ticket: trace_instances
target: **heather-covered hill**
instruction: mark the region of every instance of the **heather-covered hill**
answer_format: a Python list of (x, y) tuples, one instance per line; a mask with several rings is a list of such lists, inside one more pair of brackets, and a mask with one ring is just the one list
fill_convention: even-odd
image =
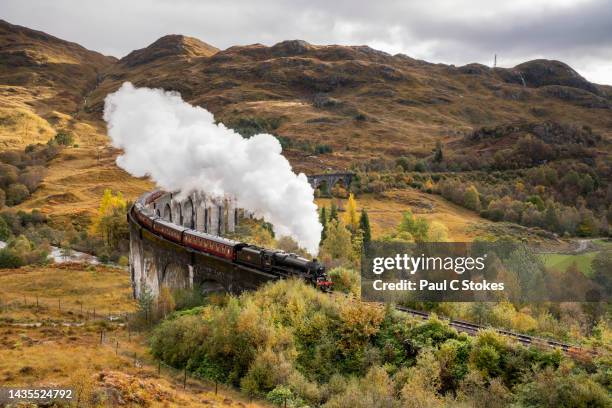
[[(429, 153), (437, 140), (448, 142), (482, 127), (520, 121), (556, 121), (587, 125), (607, 138), (612, 134), (612, 121), (609, 114), (612, 104), (609, 88), (588, 82), (568, 66), (558, 61), (537, 60), (524, 63), (510, 69), (492, 68), (476, 64), (457, 67), (418, 61), (403, 55), (391, 55), (363, 46), (319, 46), (300, 41), (287, 41), (268, 47), (260, 44), (233, 47), (216, 53), (200, 52), (188, 43), (178, 46), (164, 37), (145, 49), (139, 50), (141, 63), (134, 68), (134, 53), (120, 61), (88, 100), (87, 110), (95, 116), (101, 114), (104, 96), (128, 79), (139, 86), (161, 87), (179, 92), (188, 101), (213, 111), (221, 121), (244, 132), (268, 131), (286, 138), (294, 162), (305, 169), (344, 168), (350, 164), (377, 156), (398, 157), (410, 152), (418, 154)], [(330, 144), (334, 153), (314, 159), (310, 156), (316, 144)]]
[(78, 127), (76, 116), (89, 92), (97, 86), (103, 71), (115, 63), (116, 59), (88, 50), (77, 44), (57, 38), (42, 32), (0, 21), (0, 143), (7, 147), (24, 146), (32, 142), (47, 141), (59, 128)]

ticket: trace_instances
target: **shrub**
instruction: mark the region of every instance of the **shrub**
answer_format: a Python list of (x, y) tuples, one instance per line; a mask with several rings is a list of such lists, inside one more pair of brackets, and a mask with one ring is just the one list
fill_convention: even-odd
[(9, 227), (3, 217), (0, 217), (0, 241), (4, 241), (8, 240), (11, 235), (11, 231)]
[(19, 204), (26, 200), (30, 196), (30, 192), (26, 186), (22, 184), (18, 183), (14, 183), (9, 186), (7, 190), (7, 204), (11, 206)]
[(360, 277), (358, 272), (352, 269), (340, 267), (337, 267), (328, 272), (328, 277), (333, 281), (334, 285), (334, 290), (339, 291), (345, 293), (351, 293), (355, 295), (355, 296), (359, 296), (360, 292)]
[(120, 256), (117, 263), (118, 263), (118, 265), (123, 267), (127, 267), (129, 263), (129, 261), (128, 257), (123, 255), (124, 256)]
[(0, 268), (17, 268), (22, 267), (24, 263), (22, 259), (16, 254), (12, 251), (6, 248), (0, 250)]
[(65, 132), (59, 132), (55, 135), (54, 139), (57, 144), (63, 146), (69, 146), (73, 145), (74, 141), (74, 138), (72, 134)]
[(427, 240), (428, 236), (429, 229), (429, 225), (425, 219), (420, 217), (415, 217), (409, 209), (403, 213), (401, 222), (398, 228), (398, 232), (407, 232), (413, 237), (416, 242), (423, 242)]
[(0, 187), (7, 188), (11, 184), (17, 182), (18, 178), (18, 170), (15, 166), (8, 164), (0, 163)]
[(574, 374), (569, 366), (564, 366), (557, 370), (547, 368), (536, 373), (530, 382), (518, 386), (517, 397), (520, 406), (531, 407), (608, 407), (612, 405), (612, 399), (608, 391), (588, 377), (584, 372)]
[(318, 155), (319, 154), (325, 154), (330, 153), (333, 151), (331, 146), (330, 146), (326, 144), (317, 144), (314, 149), (314, 153)]
[(34, 192), (40, 184), (44, 176), (44, 168), (40, 166), (34, 166), (28, 168), (19, 175), (19, 182), (26, 186), (30, 193)]
[[(605, 367), (590, 378), (579, 369), (563, 371), (561, 353), (524, 348), (508, 341), (492, 330), (482, 331), (474, 338), (458, 333), (445, 322), (434, 317), (426, 321), (419, 321), (392, 309), (355, 301), (345, 296), (328, 296), (298, 280), (285, 280), (265, 285), (256, 292), (247, 292), (237, 297), (227, 297), (225, 302), (173, 313), (154, 329), (151, 344), (153, 355), (178, 368), (183, 367), (201, 377), (240, 386), (249, 395), (264, 397), (272, 403), (290, 406), (359, 407), (397, 407), (454, 406), (501, 407), (516, 403), (521, 406), (557, 406), (566, 398), (575, 406), (605, 406), (608, 401), (602, 386), (596, 383), (596, 377), (605, 382)], [(518, 390), (519, 401), (513, 401), (511, 390)]]

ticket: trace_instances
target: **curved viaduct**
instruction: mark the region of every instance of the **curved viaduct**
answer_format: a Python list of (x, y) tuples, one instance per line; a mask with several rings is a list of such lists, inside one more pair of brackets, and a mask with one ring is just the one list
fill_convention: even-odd
[[(201, 288), (203, 292), (222, 291), (233, 293), (253, 289), (265, 282), (278, 278), (258, 270), (239, 265), (227, 260), (182, 245), (165, 238), (147, 227), (146, 223), (136, 217), (136, 206), (128, 214), (130, 237), (130, 272), (134, 298), (139, 298), (146, 289), (156, 298), (164, 285), (172, 290)], [(215, 235), (233, 231), (242, 210), (235, 208), (235, 201), (230, 199), (215, 199), (194, 195), (179, 198), (174, 194), (157, 191), (143, 195), (138, 201), (144, 204), (143, 215), (150, 217), (157, 217), (178, 225)]]

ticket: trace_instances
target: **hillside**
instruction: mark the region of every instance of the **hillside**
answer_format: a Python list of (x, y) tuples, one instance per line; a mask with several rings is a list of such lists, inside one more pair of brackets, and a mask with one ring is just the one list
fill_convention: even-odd
[[(608, 138), (612, 133), (612, 123), (608, 114), (612, 105), (612, 93), (608, 87), (591, 84), (566, 65), (557, 61), (538, 60), (525, 63), (511, 69), (493, 69), (475, 64), (459, 67), (417, 61), (403, 55), (391, 55), (362, 46), (315, 46), (302, 41), (287, 41), (268, 47), (259, 44), (233, 47), (210, 55), (193, 56), (193, 47), (167, 64), (165, 57), (153, 58), (160, 54), (159, 41), (139, 52), (143, 62), (136, 68), (132, 68), (133, 53), (120, 61), (92, 94), (86, 108), (95, 118), (101, 114), (104, 96), (128, 80), (139, 86), (159, 87), (177, 91), (188, 101), (211, 110), (223, 122), (246, 132), (269, 131), (293, 140), (292, 160), (299, 168), (316, 171), (328, 168), (346, 168), (352, 163), (378, 156), (400, 156), (411, 152), (419, 155), (428, 154), (437, 140), (451, 141), (482, 126), (521, 121), (564, 121), (587, 124)], [(303, 144), (330, 144), (335, 153), (313, 158)]]
[(103, 71), (115, 63), (116, 59), (86, 49), (77, 44), (62, 40), (45, 33), (14, 25), (0, 20), (0, 123), (0, 145), (6, 147), (23, 146), (32, 142), (45, 142), (59, 128), (86, 129), (87, 125), (76, 118), (88, 93), (95, 88), (102, 75)]
[(597, 136), (593, 154), (608, 158), (612, 129), (612, 87), (592, 84), (562, 62), (543, 60), (530, 61), (508, 69), (472, 64), (460, 67), (424, 62), (401, 54), (392, 55), (364, 46), (313, 45), (303, 41), (285, 41), (272, 46), (258, 44), (218, 49), (197, 39), (180, 35), (168, 35), (118, 60), (40, 32), (2, 22), (0, 28), (0, 143), (6, 148), (22, 148), (33, 142), (45, 142), (59, 130), (74, 133), (78, 147), (67, 149), (51, 162), (43, 184), (22, 207), (42, 207), (45, 212), (63, 215), (90, 213), (95, 207), (101, 191), (107, 187), (123, 191), (130, 199), (151, 186), (147, 181), (134, 179), (117, 168), (112, 160), (119, 153), (109, 148), (102, 116), (104, 98), (127, 80), (137, 85), (177, 91), (189, 102), (209, 109), (222, 122), (246, 135), (270, 131), (281, 138), (287, 156), (297, 170), (313, 173), (330, 169), (341, 170), (377, 160), (392, 162), (403, 156), (428, 157), (437, 141), (460, 160), (473, 155), (473, 148), (492, 154), (517, 142), (516, 131), (492, 142), (475, 140), (473, 135), (495, 128), (498, 135), (511, 124), (532, 127), (550, 123), (565, 129), (566, 123), (578, 129), (586, 126)]
[[(67, 215), (71, 218), (91, 213), (96, 207), (101, 193), (105, 187), (121, 188), (132, 198), (149, 186), (146, 182), (134, 179), (114, 165), (113, 158), (116, 154), (106, 148), (108, 140), (105, 134), (105, 127), (98, 117), (90, 121), (80, 114), (90, 92), (97, 87), (105, 72), (115, 64), (117, 60), (86, 49), (77, 44), (60, 39), (42, 32), (0, 21), (0, 150), (22, 149), (31, 143), (45, 143), (59, 131), (71, 133), (75, 139), (75, 146), (65, 150), (50, 162), (42, 184), (22, 207), (29, 208), (39, 208), (48, 213)], [(139, 186), (132, 191), (129, 186), (135, 183)]]

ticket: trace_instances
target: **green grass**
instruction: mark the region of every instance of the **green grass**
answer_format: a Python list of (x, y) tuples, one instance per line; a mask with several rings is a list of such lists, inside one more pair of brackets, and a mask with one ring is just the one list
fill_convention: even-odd
[(597, 247), (602, 249), (604, 250), (608, 250), (612, 249), (612, 240), (606, 239), (600, 238), (602, 239), (596, 239), (592, 241)]
[(560, 271), (564, 271), (574, 263), (575, 263), (581, 272), (588, 276), (592, 273), (591, 263), (597, 254), (599, 252), (587, 252), (579, 254), (544, 254), (540, 255), (546, 267)]

